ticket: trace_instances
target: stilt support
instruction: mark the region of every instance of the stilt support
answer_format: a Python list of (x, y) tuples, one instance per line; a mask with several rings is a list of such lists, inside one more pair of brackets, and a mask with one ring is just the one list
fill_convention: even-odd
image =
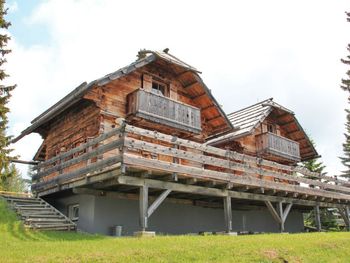
[(226, 231), (227, 233), (231, 233), (232, 229), (232, 212), (231, 201), (231, 197), (227, 196), (223, 198), (224, 204), (224, 211), (226, 227)]
[(280, 227), (280, 231), (283, 232), (285, 231), (285, 222), (290, 211), (292, 207), (292, 203), (288, 203), (285, 208), (284, 210), (283, 208), (283, 204), (282, 202), (278, 202), (277, 205), (277, 211), (270, 201), (266, 201), (265, 203), (272, 216), (279, 225)]
[(148, 186), (145, 185), (140, 187), (139, 201), (140, 215), (140, 225), (142, 229), (142, 231), (145, 231), (148, 226), (148, 216), (147, 212), (148, 208)]
[[(140, 186), (139, 200), (140, 218), (140, 224), (142, 231), (138, 232), (135, 233), (136, 236), (148, 236), (148, 232), (145, 231), (148, 227), (148, 219), (166, 198), (169, 194), (170, 194), (171, 190), (166, 190), (152, 203), (150, 207), (148, 207), (148, 201), (149, 197), (148, 192), (149, 189), (147, 185), (142, 185), (144, 186)], [(154, 232), (150, 232), (152, 237)]]
[(321, 223), (320, 211), (320, 207), (318, 205), (314, 207), (315, 221), (317, 231), (321, 232), (320, 231), (322, 230)]

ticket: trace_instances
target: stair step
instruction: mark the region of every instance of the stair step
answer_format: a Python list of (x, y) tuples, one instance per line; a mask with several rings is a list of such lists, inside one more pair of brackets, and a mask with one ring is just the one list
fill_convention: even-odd
[(17, 200), (7, 199), (5, 200), (9, 203), (24, 204), (40, 204), (43, 203), (39, 200)]
[(62, 219), (65, 217), (55, 214), (57, 215), (49, 214), (34, 214), (30, 215), (22, 215), (22, 217), (31, 218), (61, 218), (59, 219), (63, 218)]
[(22, 208), (20, 209), (27, 208), (51, 208), (47, 206), (48, 205), (42, 204), (26, 204), (24, 205), (20, 204), (22, 205), (15, 204), (16, 209), (17, 208)]
[(63, 218), (29, 218), (24, 221), (29, 223), (36, 222), (40, 222), (38, 223), (42, 222), (44, 223), (57, 222), (67, 222), (67, 220)]
[(70, 228), (71, 230), (75, 229), (75, 225), (69, 224), (58, 224), (44, 225), (33, 224), (29, 225), (25, 225), (26, 228), (37, 229), (48, 229), (46, 230), (50, 229), (59, 228), (63, 229), (64, 228), (66, 229)]
[(6, 200), (15, 201), (40, 201), (40, 199), (39, 198), (31, 197), (23, 197), (7, 196), (3, 196)]
[(40, 198), (17, 196), (7, 196), (1, 195), (8, 203), (11, 208), (16, 211), (18, 215), (22, 218), (25, 227), (31, 229), (53, 231), (65, 231), (76, 230), (76, 224), (49, 204)]
[(39, 203), (35, 204), (36, 203), (26, 204), (28, 203), (22, 204), (20, 204), (16, 203), (15, 206), (18, 207), (25, 207), (23, 208), (30, 207), (28, 208), (33, 207), (38, 207), (38, 208), (42, 207), (44, 208), (49, 207), (48, 205)]
[(42, 208), (38, 207), (40, 208), (36, 207), (14, 207), (18, 210), (25, 211), (53, 211), (53, 209), (49, 207), (40, 207)]
[(59, 227), (47, 228), (43, 228), (27, 227), (30, 229), (44, 231), (75, 231), (75, 229), (73, 226), (72, 228), (66, 227)]

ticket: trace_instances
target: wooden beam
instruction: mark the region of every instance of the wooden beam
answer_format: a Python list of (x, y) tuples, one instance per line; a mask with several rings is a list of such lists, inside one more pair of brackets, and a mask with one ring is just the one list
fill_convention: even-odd
[(270, 201), (265, 201), (265, 203), (272, 216), (279, 225), (282, 223), (282, 220), (279, 215)]
[(216, 105), (212, 104), (211, 105), (204, 107), (200, 109), (202, 112), (212, 108), (216, 108)]
[(217, 116), (210, 118), (205, 121), (209, 122), (223, 117), (221, 115), (217, 115)]
[(318, 205), (324, 207), (344, 207), (343, 205), (305, 200), (294, 199), (285, 197), (269, 196), (267, 195), (239, 192), (228, 190), (212, 188), (207, 188), (202, 186), (188, 185), (178, 183), (161, 181), (157, 180), (149, 179), (144, 179), (121, 175), (115, 180), (120, 184), (128, 185), (141, 186), (145, 184), (153, 188), (162, 189), (166, 190), (167, 189), (178, 192), (201, 195), (222, 197), (229, 196), (232, 198), (249, 200), (277, 202), (292, 203), (296, 205), (309, 206), (313, 206)]
[(149, 218), (153, 213), (165, 199), (170, 193), (172, 191), (168, 189), (169, 190), (165, 190), (151, 205), (148, 209), (147, 212), (147, 217)]
[(231, 198), (230, 196), (226, 196), (223, 198), (224, 204), (224, 213), (225, 217), (226, 229), (227, 233), (231, 232), (232, 230), (232, 211), (231, 202)]
[(189, 178), (185, 180), (185, 183), (191, 185), (195, 184), (199, 181), (198, 180), (197, 178)]
[(9, 161), (12, 163), (26, 164), (29, 165), (37, 165), (40, 163), (36, 161), (28, 161), (16, 159), (10, 159)]
[(198, 83), (199, 85), (198, 81), (193, 81), (195, 82), (190, 83), (185, 86), (182, 87), (185, 89), (189, 89), (197, 85)]
[[(139, 157), (128, 154), (124, 154), (123, 159), (126, 164), (129, 165), (145, 169), (158, 168), (156, 169), (171, 172), (175, 172), (195, 178), (213, 180), (225, 182), (230, 182), (238, 184), (243, 185), (254, 187), (263, 187), (267, 189), (275, 189), (279, 191), (296, 192), (307, 195), (316, 195), (335, 198), (339, 199), (350, 200), (350, 196), (343, 194), (316, 189), (308, 188), (296, 185), (284, 184), (285, 183), (272, 182), (254, 177), (255, 176), (234, 176), (230, 173), (220, 172), (212, 170), (205, 169), (194, 167), (190, 167), (158, 160), (153, 160)], [(227, 160), (220, 160), (221, 162), (225, 162)], [(208, 157), (206, 156), (201, 158), (204, 159)], [(236, 167), (239, 165), (237, 163)]]
[(207, 95), (207, 93), (203, 92), (205, 93), (198, 94), (200, 95), (192, 96), (191, 99), (193, 100), (197, 99), (203, 96)]

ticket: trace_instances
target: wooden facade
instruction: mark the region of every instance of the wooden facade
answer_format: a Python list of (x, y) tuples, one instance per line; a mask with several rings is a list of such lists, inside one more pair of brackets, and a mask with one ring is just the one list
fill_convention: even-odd
[[(143, 230), (147, 229), (147, 219), (167, 196), (180, 200), (205, 201), (205, 205), (224, 206), (228, 232), (232, 229), (232, 218), (231, 203), (243, 201), (247, 204), (266, 205), (283, 230), (285, 221), (292, 206), (304, 209), (311, 207), (336, 207), (346, 214), (350, 200), (350, 187), (346, 181), (314, 173), (296, 165), (298, 161), (316, 157), (317, 153), (292, 113), (278, 104), (268, 101), (247, 108), (227, 117), (199, 76), (199, 71), (166, 52), (142, 51), (138, 60), (130, 65), (93, 82), (83, 84), (37, 118), (32, 123), (15, 141), (32, 132), (39, 132), (44, 140), (34, 159), (39, 161), (31, 190), (40, 196), (48, 196), (69, 191), (77, 193), (95, 190), (114, 191), (139, 195), (140, 205), (140, 225)], [(148, 206), (148, 195), (157, 197), (152, 205)], [(274, 207), (272, 203), (278, 203), (280, 214)]]

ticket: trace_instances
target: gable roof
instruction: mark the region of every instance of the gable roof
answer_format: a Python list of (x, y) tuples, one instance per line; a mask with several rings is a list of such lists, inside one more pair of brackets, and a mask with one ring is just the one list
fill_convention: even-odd
[(201, 73), (200, 71), (167, 52), (169, 50), (159, 51), (141, 50), (139, 53), (139, 59), (129, 65), (98, 79), (91, 81), (90, 83), (84, 82), (52, 106), (31, 121), (31, 125), (20, 133), (21, 134), (12, 140), (13, 144), (25, 136), (37, 130), (41, 126), (49, 121), (82, 99), (87, 92), (94, 87), (106, 85), (110, 82), (120, 78), (144, 66), (153, 62), (160, 61), (170, 67), (177, 75), (179, 79), (194, 100), (203, 96), (204, 101), (201, 105), (202, 109), (216, 108), (217, 117), (212, 120), (217, 122), (221, 120), (223, 125), (213, 132), (220, 133), (224, 132), (233, 128), (232, 124), (216, 100), (211, 93), (211, 91), (205, 84), (198, 74)]
[(301, 152), (301, 157), (302, 161), (318, 157), (318, 154), (311, 141), (296, 118), (294, 112), (273, 101), (273, 97), (269, 99), (265, 100), (227, 115), (235, 129), (234, 131), (227, 134), (208, 141), (207, 143), (211, 145), (216, 145), (225, 142), (241, 138), (242, 137), (253, 134), (254, 130), (273, 112), (275, 112), (275, 116), (284, 127), (291, 139), (300, 143), (305, 148)]

